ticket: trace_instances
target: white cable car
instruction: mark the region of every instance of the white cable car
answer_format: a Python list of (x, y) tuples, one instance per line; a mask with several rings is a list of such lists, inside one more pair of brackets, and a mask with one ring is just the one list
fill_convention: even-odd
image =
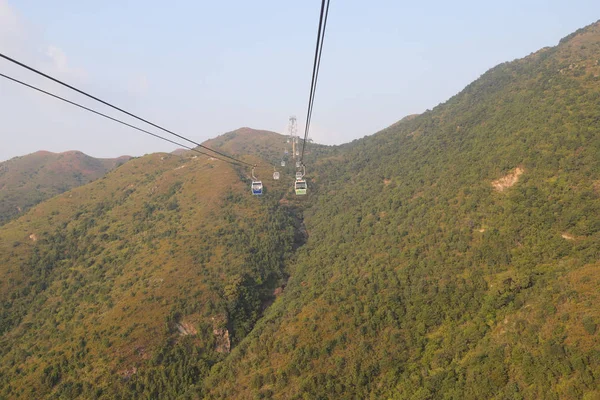
[(285, 160), (282, 160), (281, 162), (281, 166), (284, 167), (286, 166), (286, 164)]
[(275, 171), (273, 174), (273, 179), (275, 180), (279, 180), (280, 176), (279, 172)]
[(262, 195), (263, 193), (263, 186), (262, 182), (255, 177), (254, 173), (255, 167), (253, 167), (252, 170), (252, 179), (251, 190), (253, 195)]
[(301, 167), (301, 163), (302, 162), (298, 161), (296, 163), (296, 168), (300, 168)]

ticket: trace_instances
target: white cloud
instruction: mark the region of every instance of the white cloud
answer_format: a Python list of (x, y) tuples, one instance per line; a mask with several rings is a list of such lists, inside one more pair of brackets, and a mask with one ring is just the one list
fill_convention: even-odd
[[(121, 154), (137, 154), (165, 148), (163, 143), (153, 138), (132, 132), (123, 127), (8, 81), (0, 77), (0, 107), (2, 118), (0, 129), (0, 161), (42, 149), (57, 152), (73, 149), (80, 150), (93, 156), (106, 157)], [(137, 69), (128, 73), (120, 69), (117, 76), (107, 80), (103, 72), (104, 80), (100, 82), (80, 65), (87, 60), (77, 57), (77, 47), (71, 49), (67, 45), (78, 46), (77, 40), (64, 42), (54, 37), (49, 37), (44, 27), (31, 23), (24, 14), (19, 14), (19, 1), (0, 0), (0, 52), (70, 84), (103, 97), (107, 92), (111, 95), (106, 97), (127, 108), (136, 104), (136, 98), (147, 93), (149, 86), (148, 76)], [(111, 114), (112, 110), (5, 60), (0, 59), (0, 72), (53, 93), (106, 113)], [(113, 90), (113, 86), (129, 88), (125, 96), (118, 88)], [(118, 81), (122, 75), (129, 76), (124, 81)], [(106, 85), (108, 81), (114, 85)]]
[(4, 51), (16, 51), (23, 45), (26, 39), (25, 29), (18, 16), (8, 4), (6, 0), (0, 0), (0, 48)]
[(60, 72), (68, 72), (69, 69), (67, 65), (67, 58), (65, 53), (60, 49), (52, 45), (47, 48), (46, 55), (52, 59), (54, 67)]
[(17, 31), (19, 27), (18, 19), (16, 15), (13, 10), (9, 7), (7, 2), (4, 0), (0, 0), (0, 27), (3, 32)]
[(63, 50), (53, 45), (48, 45), (45, 55), (50, 59), (50, 69), (63, 76), (67, 76), (79, 80), (84, 80), (87, 76), (86, 72), (82, 69), (78, 68), (74, 68), (69, 65), (67, 56)]
[[(78, 117), (77, 113), (70, 112), (65, 119), (66, 105), (0, 78), (0, 109), (7, 111), (3, 118), (3, 126), (0, 130), (0, 161), (41, 149), (64, 150), (59, 143), (67, 141), (55, 139), (59, 136), (65, 136), (69, 140), (76, 136), (76, 128), (70, 127)], [(5, 0), (0, 0), (0, 52), (51, 75), (78, 85), (86, 76), (85, 70), (71, 66), (65, 52), (56, 45), (49, 45), (39, 28), (30, 24)], [(6, 60), (0, 59), (0, 70), (7, 75), (68, 98), (68, 90), (13, 64)]]
[[(0, 0), (0, 52), (41, 70), (51, 75), (58, 75), (63, 78), (73, 78), (80, 81), (88, 76), (83, 69), (71, 66), (65, 51), (55, 45), (45, 43), (44, 38), (37, 28), (25, 22), (9, 4), (7, 0)], [(3, 60), (1, 65), (8, 68), (5, 72), (18, 77), (22, 76), (22, 70)]]

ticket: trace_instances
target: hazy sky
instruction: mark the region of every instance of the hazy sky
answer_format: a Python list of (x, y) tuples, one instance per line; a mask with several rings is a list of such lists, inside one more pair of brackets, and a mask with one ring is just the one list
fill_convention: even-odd
[[(304, 124), (320, 2), (316, 0), (157, 1), (153, 0), (0, 0), (0, 51), (199, 142), (242, 126), (284, 132), (289, 115), (297, 115), (301, 130)], [(543, 1), (521, 0), (493, 1), (464, 1), (332, 0), (311, 133), (315, 141), (328, 144), (341, 143), (373, 133), (410, 114), (433, 108), (453, 95), (494, 65), (528, 55), (542, 47), (556, 45), (560, 38), (600, 18), (600, 0)], [(97, 157), (111, 157), (123, 154), (136, 155), (157, 151), (172, 151), (176, 146), (143, 135), (0, 79), (0, 161), (42, 149), (57, 152), (76, 149)], [(102, 110), (106, 109), (0, 60), (0, 71)]]

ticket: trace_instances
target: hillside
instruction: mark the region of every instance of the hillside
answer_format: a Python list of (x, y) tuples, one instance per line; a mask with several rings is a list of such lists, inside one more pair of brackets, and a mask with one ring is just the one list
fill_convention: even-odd
[(285, 291), (245, 341), (222, 363), (214, 367), (206, 387), (210, 398), (243, 398), (546, 399), (592, 399), (600, 397), (600, 298), (600, 70), (600, 24), (596, 23), (562, 40), (557, 47), (544, 49), (527, 57), (495, 67), (444, 104), (365, 139), (343, 146), (340, 158), (320, 160), (311, 205), (303, 215), (310, 237), (289, 269), (291, 277)]
[(283, 153), (286, 140), (286, 136), (270, 131), (260, 130), (244, 127), (224, 134), (202, 143), (211, 148), (216, 148), (233, 155), (252, 154), (267, 159), (275, 157), (280, 157)]
[(47, 200), (0, 229), (0, 398), (366, 399), (597, 399), (600, 395), (600, 122), (600, 22), (564, 38), (558, 45), (492, 68), (450, 100), (422, 114), (405, 119), (372, 136), (335, 147), (312, 145), (307, 156), (309, 195), (300, 199), (291, 194), (293, 167), (284, 168), (280, 182), (268, 178), (273, 170), (264, 163), (276, 159), (284, 138), (278, 134), (242, 128), (205, 143), (262, 165), (257, 172), (268, 186), (264, 198), (249, 196), (249, 170), (202, 156), (155, 154), (132, 160), (98, 180)]
[[(283, 193), (274, 182), (268, 186), (270, 194), (260, 199), (248, 196), (249, 184), (244, 172), (223, 162), (202, 157), (182, 157), (164, 154), (155, 154), (132, 160), (101, 179), (53, 198), (35, 207), (24, 216), (5, 225), (0, 231), (0, 267), (1, 331), (0, 397), (23, 398), (125, 395), (129, 398), (135, 394), (178, 393), (187, 385), (197, 383), (205, 373), (248, 333), (266, 305), (272, 302), (274, 290), (286, 282), (282, 263), (304, 239), (295, 227), (301, 223), (290, 211), (282, 211), (277, 201)], [(128, 383), (132, 374), (136, 379), (134, 387)]]
[(42, 201), (75, 187), (80, 186), (103, 176), (110, 170), (127, 161), (131, 157), (125, 156), (113, 159), (97, 159), (76, 151), (70, 151), (58, 154), (45, 151), (40, 151), (35, 153), (16, 158), (0, 163), (0, 225), (17, 216), (24, 213), (30, 208)]

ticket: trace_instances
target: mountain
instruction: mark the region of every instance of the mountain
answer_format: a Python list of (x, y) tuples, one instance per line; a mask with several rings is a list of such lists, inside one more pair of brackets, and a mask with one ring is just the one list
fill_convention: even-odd
[[(239, 155), (246, 155), (251, 154), (259, 157), (264, 160), (272, 163), (277, 166), (284, 156), (286, 148), (289, 153), (286, 159), (291, 159), (292, 143), (287, 143), (288, 137), (271, 131), (260, 130), (244, 127), (231, 132), (226, 133), (214, 139), (209, 140), (204, 143), (208, 147), (220, 150), (228, 154)], [(311, 143), (307, 148), (307, 152), (311, 152), (309, 158), (331, 153), (331, 147)], [(299, 139), (300, 146), (302, 146), (303, 139)]]
[(6, 161), (0, 163), (0, 225), (21, 214), (40, 202), (70, 189), (84, 184), (101, 177), (110, 170), (127, 161), (131, 157), (125, 156), (112, 159), (99, 159), (91, 157), (77, 151), (70, 151), (58, 154), (45, 151), (38, 152)]
[(182, 148), (180, 148), (171, 152), (170, 154), (181, 156), (182, 156), (188, 153), (190, 150)]
[[(301, 220), (278, 203), (289, 185), (280, 180), (268, 183), (265, 198), (249, 197), (249, 171), (205, 156), (184, 157), (166, 154), (154, 154), (132, 160), (97, 180), (39, 204), (28, 213), (0, 228), (0, 359), (0, 398), (82, 397), (161, 397), (177, 393), (201, 381), (212, 365), (224, 359), (230, 348), (241, 342), (287, 280), (284, 264), (305, 239), (301, 232)], [(256, 172), (266, 176), (272, 172), (262, 165)], [(259, 160), (248, 156), (248, 162)]]
[(206, 143), (255, 163), (267, 189), (263, 198), (249, 195), (249, 169), (202, 156), (155, 154), (135, 159), (95, 181), (48, 200), (0, 228), (0, 398), (39, 398), (328, 399), (375, 398), (408, 399), (594, 399), (600, 397), (600, 158), (600, 22), (568, 35), (556, 47), (543, 49), (527, 57), (496, 66), (445, 103), (365, 138), (337, 147), (310, 145), (306, 160), (310, 195), (297, 198), (291, 191), (294, 167), (282, 168), (280, 181), (268, 178), (284, 137), (243, 128)]
[(207, 141), (203, 144), (211, 148), (219, 149), (229, 154), (237, 155), (244, 154), (252, 154), (267, 159), (274, 157), (280, 157), (283, 153), (287, 138), (280, 134), (271, 131), (259, 130), (246, 127), (220, 135), (216, 138)]
[[(264, 162), (270, 163), (274, 166), (279, 166), (281, 159), (291, 160), (292, 145), (288, 141), (288, 136), (269, 131), (253, 129), (248, 127), (244, 127), (233, 131), (225, 133), (215, 138), (206, 141), (202, 144), (209, 148), (217, 150), (226, 154), (238, 157), (251, 155), (259, 158)], [(314, 143), (310, 143), (306, 150), (305, 156), (310, 157), (322, 156), (326, 154), (330, 154), (335, 148)], [(185, 156), (199, 155), (197, 153), (189, 150), (181, 149), (177, 149), (170, 154)], [(205, 149), (199, 148), (199, 151), (211, 153)], [(302, 146), (303, 139), (299, 139), (299, 146)], [(289, 153), (285, 156), (285, 148)]]
[(290, 276), (284, 295), (275, 302), (245, 341), (235, 348), (226, 360), (214, 367), (205, 386), (208, 398), (260, 398), (529, 399), (591, 399), (600, 397), (600, 306), (600, 107), (600, 23), (596, 23), (562, 40), (558, 46), (542, 50), (522, 59), (496, 66), (444, 104), (376, 134), (343, 146), (338, 157), (321, 159), (311, 179), (313, 196), (303, 218), (310, 237), (288, 269)]

